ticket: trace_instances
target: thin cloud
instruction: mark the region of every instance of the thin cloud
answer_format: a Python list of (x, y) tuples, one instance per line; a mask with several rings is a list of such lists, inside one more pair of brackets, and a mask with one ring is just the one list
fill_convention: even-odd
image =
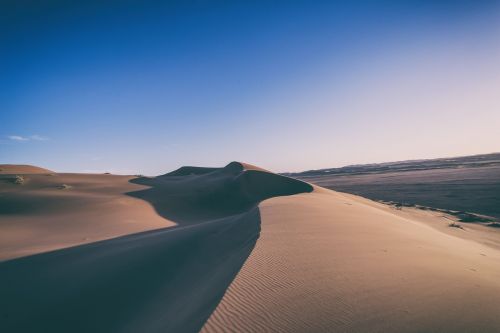
[(31, 140), (27, 137), (20, 136), (16, 135), (12, 135), (7, 137), (9, 138), (9, 139), (13, 141), (28, 141)]
[(27, 136), (15, 135), (11, 135), (7, 136), (8, 139), (12, 141), (20, 142), (35, 141), (45, 141), (50, 140), (46, 137), (42, 136), (35, 134), (36, 135)]

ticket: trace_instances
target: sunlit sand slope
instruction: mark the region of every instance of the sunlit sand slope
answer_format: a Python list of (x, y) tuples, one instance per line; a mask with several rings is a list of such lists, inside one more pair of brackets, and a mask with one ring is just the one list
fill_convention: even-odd
[(500, 330), (500, 253), (496, 250), (465, 239), (456, 238), (412, 220), (395, 215), (383, 206), (361, 198), (317, 188), (314, 193), (271, 199), (261, 204), (262, 230), (256, 246), (219, 305), (204, 327), (202, 332), (495, 332)]

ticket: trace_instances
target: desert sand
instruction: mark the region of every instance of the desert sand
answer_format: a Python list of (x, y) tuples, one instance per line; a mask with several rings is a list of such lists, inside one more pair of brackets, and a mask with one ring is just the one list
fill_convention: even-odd
[(4, 164), (0, 164), (0, 175), (3, 174), (9, 175), (14, 174), (48, 174), (53, 173), (52, 171), (39, 167), (30, 165), (26, 165)]
[[(247, 164), (233, 162), (222, 168), (185, 167), (159, 177), (70, 174), (22, 172), (11, 165), (11, 173), (0, 177), (0, 282), (0, 332), (226, 332), (495, 332), (500, 330), (500, 247), (499, 234), (479, 226), (459, 228), (448, 228), (449, 218), (438, 213), (394, 208), (356, 196), (337, 192), (275, 174)], [(12, 182), (14, 174), (24, 175), (23, 185)]]
[(469, 221), (475, 219), (477, 223), (500, 222), (500, 153), (466, 156), (454, 158), (408, 161), (363, 165), (357, 165), (331, 169), (315, 170), (285, 175), (337, 191), (349, 193), (376, 200), (390, 201), (412, 205), (416, 205), (477, 215), (477, 217), (469, 216)]

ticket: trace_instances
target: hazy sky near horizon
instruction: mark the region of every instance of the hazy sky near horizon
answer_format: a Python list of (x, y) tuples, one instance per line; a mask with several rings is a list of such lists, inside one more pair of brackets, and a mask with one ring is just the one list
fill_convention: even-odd
[(233, 160), (243, 161), (281, 172), (341, 166), (351, 164), (500, 152), (500, 1), (425, 0), (391, 1), (46, 1), (6, 1), (0, 3), (0, 163), (34, 164), (58, 171), (160, 174), (184, 165), (221, 166)]

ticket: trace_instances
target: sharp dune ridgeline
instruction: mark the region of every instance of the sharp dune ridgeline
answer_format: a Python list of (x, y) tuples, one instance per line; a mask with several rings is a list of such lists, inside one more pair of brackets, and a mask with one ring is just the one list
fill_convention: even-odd
[[(403, 211), (353, 195), (332, 191), (243, 163), (233, 162), (222, 168), (185, 167), (158, 177), (141, 177), (87, 174), (62, 174), (49, 171), (31, 172), (12, 166), (0, 176), (0, 278), (0, 331), (5, 332), (493, 332), (500, 330), (500, 244), (498, 234), (485, 233), (483, 229), (446, 227), (450, 220), (435, 212)], [(14, 176), (23, 176), (23, 183), (12, 182)]]
[[(108, 175), (90, 176), (86, 183), (83, 175), (26, 175), (26, 184), (18, 186), (11, 184), (3, 186), (2, 197), (15, 196), (10, 204), (20, 206), (28, 201), (59, 201), (61, 193), (55, 186), (58, 176), (70, 184), (72, 193), (64, 192), (64, 196), (76, 196), (75, 207), (80, 200), (86, 209), (113, 209), (112, 205), (101, 207), (99, 201), (114, 200), (126, 187), (123, 182), (145, 185), (149, 188), (121, 193), (126, 199), (150, 202), (154, 208), (167, 222), (163, 228), (61, 249), (47, 248), (53, 251), (3, 261), (0, 265), (0, 301), (2, 312), (1, 331), (94, 332), (198, 332), (216, 306), (255, 245), (260, 233), (260, 213), (257, 204), (261, 201), (272, 197), (313, 191), (311, 185), (289, 178), (272, 174), (244, 164), (233, 162), (223, 168), (200, 169), (196, 168), (181, 168), (184, 172), (176, 172), (153, 178), (127, 178)], [(60, 222), (66, 224), (74, 223), (68, 233), (78, 234), (87, 231), (88, 226), (78, 226), (78, 219)], [(39, 213), (57, 215), (58, 206), (42, 204)], [(15, 237), (35, 221), (20, 221), (19, 230), (6, 229)], [(2, 206), (4, 215), (30, 215), (21, 208), (10, 212), (8, 207)], [(2, 248), (2, 256), (9, 256), (9, 248)], [(117, 223), (113, 229), (119, 235), (122, 231)], [(120, 202), (114, 202), (114, 209), (121, 209)], [(16, 248), (10, 255), (15, 256), (21, 251)], [(56, 244), (65, 243), (63, 235)], [(96, 202), (85, 196), (97, 196)], [(149, 205), (144, 205), (143, 210), (151, 209)], [(76, 216), (81, 211), (74, 207)]]

